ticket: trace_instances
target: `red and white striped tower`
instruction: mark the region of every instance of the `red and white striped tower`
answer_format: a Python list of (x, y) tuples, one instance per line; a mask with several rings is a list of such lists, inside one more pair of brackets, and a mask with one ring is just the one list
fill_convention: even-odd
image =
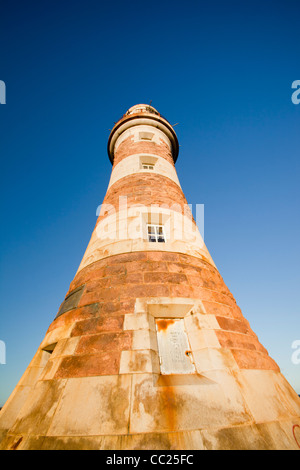
[(179, 147), (174, 128), (150, 105), (138, 105), (131, 107), (112, 129), (108, 144), (108, 151), (113, 167), (108, 189), (91, 239), (68, 293), (35, 356), (0, 414), (0, 448), (5, 449), (298, 449), (300, 444), (300, 400), (249, 326), (215, 266), (192, 217), (178, 179), (175, 167)]

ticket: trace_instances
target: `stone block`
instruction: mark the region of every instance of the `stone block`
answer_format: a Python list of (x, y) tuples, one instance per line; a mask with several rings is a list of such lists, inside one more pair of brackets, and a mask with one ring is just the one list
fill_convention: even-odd
[(124, 330), (147, 330), (151, 329), (151, 330), (155, 331), (155, 325), (154, 318), (146, 313), (138, 313), (136, 314), (126, 314), (124, 317)]
[(156, 333), (152, 330), (134, 330), (133, 332), (132, 345), (132, 350), (140, 350), (149, 349), (156, 351), (158, 350), (157, 339)]
[(130, 374), (128, 373), (140, 374), (148, 372), (151, 373), (160, 373), (159, 359), (157, 353), (151, 350), (138, 350), (134, 351), (124, 351), (121, 353), (120, 368), (119, 374)]
[(63, 391), (65, 384), (65, 380), (50, 380), (46, 381), (39, 381), (28, 397), (27, 401), (20, 411), (14, 424), (10, 430), (10, 434), (41, 435), (45, 435), (47, 432)]
[(201, 349), (193, 352), (194, 361), (196, 369), (199, 374), (205, 374), (206, 371), (217, 370), (232, 370), (237, 369), (237, 365), (230, 351), (225, 349), (205, 348), (207, 349)]
[(55, 379), (61, 378), (84, 377), (118, 374), (120, 361), (120, 352), (103, 352), (103, 353), (74, 356), (68, 356), (63, 358), (55, 375)]
[(93, 436), (119, 434), (127, 434), (128, 428), (130, 401), (130, 388), (131, 380), (130, 376), (114, 376), (92, 377), (81, 379), (68, 379), (66, 386), (46, 436)]
[(208, 348), (220, 348), (220, 344), (216, 335), (216, 333), (212, 330), (191, 330), (188, 334), (188, 338), (192, 351), (197, 351), (201, 349)]
[(124, 332), (120, 333), (104, 333), (92, 335), (88, 335), (81, 337), (78, 345), (76, 350), (76, 354), (94, 354), (100, 352), (104, 352), (119, 351), (131, 349), (132, 340), (132, 336), (131, 332)]

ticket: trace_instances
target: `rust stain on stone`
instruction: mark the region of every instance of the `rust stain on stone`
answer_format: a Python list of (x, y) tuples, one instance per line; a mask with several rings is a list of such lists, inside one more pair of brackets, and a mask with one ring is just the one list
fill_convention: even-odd
[(163, 397), (166, 404), (165, 409), (165, 416), (168, 427), (171, 431), (175, 431), (176, 429), (176, 399), (173, 387), (170, 386), (163, 389)]
[[(293, 428), (293, 435), (296, 442), (299, 448), (300, 448), (300, 426), (298, 425), (294, 425)], [(297, 435), (296, 432), (296, 428), (297, 430)], [(299, 431), (298, 429), (299, 427)]]
[(10, 448), (10, 450), (17, 450), (18, 446), (19, 446), (23, 439), (23, 437), (20, 437)]
[(162, 331), (166, 331), (170, 325), (174, 324), (175, 322), (175, 320), (169, 319), (161, 319), (156, 321), (157, 327), (159, 332)]

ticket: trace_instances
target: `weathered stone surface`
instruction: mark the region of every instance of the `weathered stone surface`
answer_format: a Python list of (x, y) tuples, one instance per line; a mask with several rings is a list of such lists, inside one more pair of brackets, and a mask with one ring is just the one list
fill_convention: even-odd
[(77, 307), (78, 304), (82, 295), (85, 286), (81, 286), (76, 289), (67, 295), (58, 312), (57, 317), (58, 317), (64, 313)]
[(55, 379), (63, 378), (82, 377), (86, 377), (104, 375), (113, 375), (118, 374), (119, 370), (120, 359), (121, 353), (113, 351), (111, 352), (100, 352), (96, 354), (91, 353), (78, 356), (68, 356), (63, 359), (55, 375)]
[(72, 379), (68, 380), (59, 404), (57, 410), (47, 434), (49, 436), (90, 436), (118, 434), (127, 434), (129, 421), (130, 395), (130, 390), (131, 380), (130, 376), (116, 376), (93, 377), (83, 380)]
[(96, 353), (100, 351), (119, 351), (131, 349), (132, 341), (132, 332), (123, 332), (121, 333), (110, 333), (95, 335), (96, 334), (81, 337), (78, 345), (76, 350), (76, 354)]
[(25, 404), (19, 413), (14, 425), (10, 429), (10, 434), (19, 435), (45, 435), (47, 432), (61, 396), (65, 384), (65, 380), (47, 380), (38, 382)]
[(123, 324), (124, 318), (123, 316), (114, 316), (110, 317), (99, 317), (91, 319), (81, 321), (77, 322), (71, 332), (71, 336), (78, 336), (90, 334), (94, 334), (104, 332), (121, 332), (123, 328)]
[[(235, 400), (229, 399), (230, 395), (228, 392), (224, 396), (224, 389), (222, 385), (212, 381), (197, 385), (164, 386), (162, 381), (160, 386), (155, 386), (152, 375), (138, 374), (133, 377), (132, 396), (132, 407), (130, 423), (130, 433), (143, 432), (151, 432), (155, 431), (165, 432), (200, 429), (206, 427), (228, 425), (245, 422), (249, 421), (249, 416), (244, 406), (242, 395), (235, 385), (236, 392), (234, 396)], [(220, 396), (222, 396), (222, 406), (220, 406)]]

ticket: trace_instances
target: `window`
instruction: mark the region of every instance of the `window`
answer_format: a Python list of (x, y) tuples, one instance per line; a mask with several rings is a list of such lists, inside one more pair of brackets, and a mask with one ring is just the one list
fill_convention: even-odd
[(39, 367), (35, 368), (38, 371), (40, 371), (39, 375), (36, 379), (47, 380), (52, 377), (51, 373), (54, 360), (51, 357), (57, 345), (57, 343), (53, 343), (45, 346), (41, 348), (38, 355), (35, 359), (36, 363)]
[(154, 165), (152, 164), (143, 164), (142, 167), (143, 169), (148, 170), (152, 170), (154, 169)]
[(154, 133), (146, 132), (140, 132), (139, 135), (139, 139), (142, 140), (151, 141), (154, 135)]
[(55, 343), (51, 344), (43, 348), (42, 347), (42, 351), (44, 351), (50, 355), (47, 357), (51, 357), (50, 356), (53, 352), (57, 344), (58, 343)]
[(164, 231), (164, 227), (161, 225), (152, 225), (148, 224), (148, 241), (151, 242), (165, 242), (166, 240)]
[(140, 160), (139, 164), (139, 168), (142, 170), (153, 171), (155, 167), (158, 160), (158, 158), (150, 155), (141, 155), (139, 160)]

